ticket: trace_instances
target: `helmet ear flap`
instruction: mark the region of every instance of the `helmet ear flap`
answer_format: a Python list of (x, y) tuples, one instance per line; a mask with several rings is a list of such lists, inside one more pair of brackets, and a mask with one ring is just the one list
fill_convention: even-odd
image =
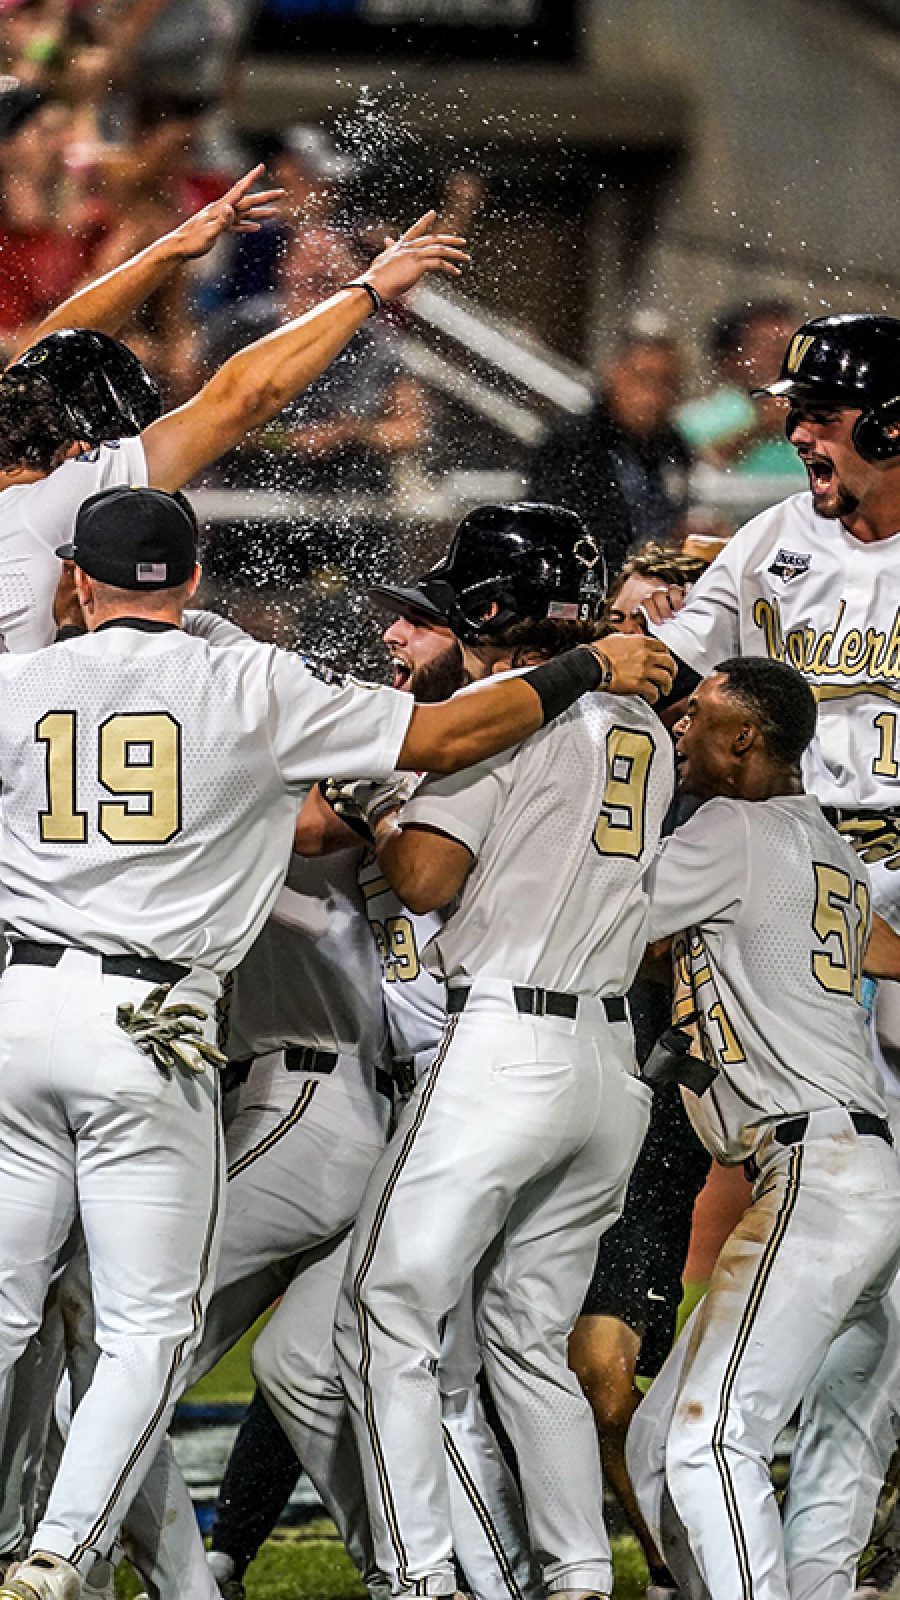
[(893, 399), (862, 413), (853, 426), (852, 441), (858, 453), (866, 460), (874, 464), (892, 459), (900, 455), (900, 394)]

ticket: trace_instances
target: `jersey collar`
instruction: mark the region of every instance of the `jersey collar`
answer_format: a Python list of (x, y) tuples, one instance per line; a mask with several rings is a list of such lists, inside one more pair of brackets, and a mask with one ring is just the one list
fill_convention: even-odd
[(116, 627), (125, 627), (148, 632), (178, 631), (178, 625), (163, 620), (140, 617), (123, 616), (110, 619), (99, 625), (93, 630), (95, 633)]

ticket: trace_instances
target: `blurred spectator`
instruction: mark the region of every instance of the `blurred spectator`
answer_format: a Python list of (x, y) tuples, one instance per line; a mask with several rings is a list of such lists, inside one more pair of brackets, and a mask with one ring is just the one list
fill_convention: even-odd
[(599, 398), (585, 416), (567, 420), (550, 434), (536, 455), (530, 478), (530, 496), (570, 507), (579, 513), (604, 546), (611, 569), (620, 567), (629, 549), (649, 539), (665, 544), (676, 537), (686, 513), (691, 452), (671, 421), (682, 379), (682, 362), (675, 340), (663, 333), (634, 332), (628, 335), (604, 375)]
[(804, 471), (784, 434), (785, 409), (777, 400), (751, 401), (748, 391), (765, 381), (764, 373), (778, 370), (784, 350), (796, 324), (796, 314), (786, 302), (777, 299), (733, 308), (716, 317), (708, 339), (715, 372), (703, 395), (684, 404), (677, 410), (675, 420), (689, 443), (701, 458), (717, 467), (731, 467), (742, 473), (769, 474), (790, 473), (802, 480)]
[(65, 158), (72, 127), (72, 113), (62, 104), (32, 95), (15, 107), (6, 99), (8, 137), (0, 137), (0, 347), (12, 347), (14, 332), (42, 316), (71, 292), (93, 264), (109, 209), (105, 205), (84, 195), (68, 170)]
[[(390, 487), (397, 463), (419, 449), (427, 435), (427, 415), (423, 393), (415, 380), (405, 374), (398, 359), (396, 331), (385, 316), (371, 319), (324, 374), (261, 437), (264, 456), (252, 445), (241, 451), (240, 472), (283, 486), (315, 491), (355, 488), (376, 492)], [(209, 324), (209, 357), (216, 365), (249, 336), (255, 336), (288, 317), (300, 313), (363, 270), (367, 260), (350, 225), (340, 217), (340, 186), (353, 172), (352, 160), (335, 149), (321, 128), (301, 126), (289, 131), (268, 165), (274, 182), (287, 188), (292, 204), (292, 224), (273, 262), (277, 291), (225, 306)]]

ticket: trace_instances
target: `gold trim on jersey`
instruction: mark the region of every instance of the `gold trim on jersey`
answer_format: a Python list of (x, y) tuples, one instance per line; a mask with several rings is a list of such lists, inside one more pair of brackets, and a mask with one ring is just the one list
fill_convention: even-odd
[[(685, 1018), (699, 1013), (699, 1022), (690, 1025), (689, 1030), (709, 1064), (717, 1068), (745, 1062), (746, 1057), (736, 1031), (718, 993), (704, 940), (698, 929), (694, 927), (673, 939), (672, 952), (673, 976), (673, 1024), (683, 1026)], [(699, 990), (708, 985), (712, 990), (714, 998), (711, 1004), (706, 1004), (700, 997)], [(713, 1037), (710, 1024), (715, 1026), (718, 1041)]]
[(874, 696), (894, 704), (900, 704), (900, 688), (894, 689), (884, 684), (866, 681), (852, 685), (814, 684), (810, 685), (815, 698), (820, 701), (845, 700), (865, 695)]
[(368, 901), (390, 891), (390, 885), (385, 876), (381, 875), (366, 882), (360, 881), (360, 887), (365, 900)]

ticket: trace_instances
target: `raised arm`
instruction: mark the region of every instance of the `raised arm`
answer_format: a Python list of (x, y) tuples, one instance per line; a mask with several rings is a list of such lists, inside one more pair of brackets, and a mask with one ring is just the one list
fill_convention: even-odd
[(249, 192), (265, 170), (260, 164), (249, 171), (221, 197), (123, 263), (75, 293), (26, 334), (14, 352), (17, 357), (39, 339), (61, 328), (91, 328), (114, 336), (132, 313), (169, 278), (175, 268), (184, 262), (204, 256), (224, 233), (257, 231), (262, 221), (276, 214), (283, 190), (273, 189), (253, 194)]
[(639, 635), (609, 635), (598, 645), (581, 646), (518, 676), (482, 680), (441, 703), (415, 705), (397, 765), (404, 770), (455, 773), (523, 740), (572, 705), (583, 693), (603, 687), (613, 693), (638, 694), (651, 704), (671, 687), (676, 665), (660, 641)]
[[(150, 485), (173, 492), (189, 481), (196, 473), (277, 414), (328, 366), (373, 310), (373, 298), (365, 287), (344, 287), (304, 315), (242, 350), (225, 363), (193, 399), (157, 421), (143, 434)], [(426, 272), (437, 271), (457, 276), (468, 259), (462, 237), (432, 232), (436, 214), (430, 211), (384, 251), (354, 283), (368, 283), (380, 299), (394, 299), (412, 288)]]

